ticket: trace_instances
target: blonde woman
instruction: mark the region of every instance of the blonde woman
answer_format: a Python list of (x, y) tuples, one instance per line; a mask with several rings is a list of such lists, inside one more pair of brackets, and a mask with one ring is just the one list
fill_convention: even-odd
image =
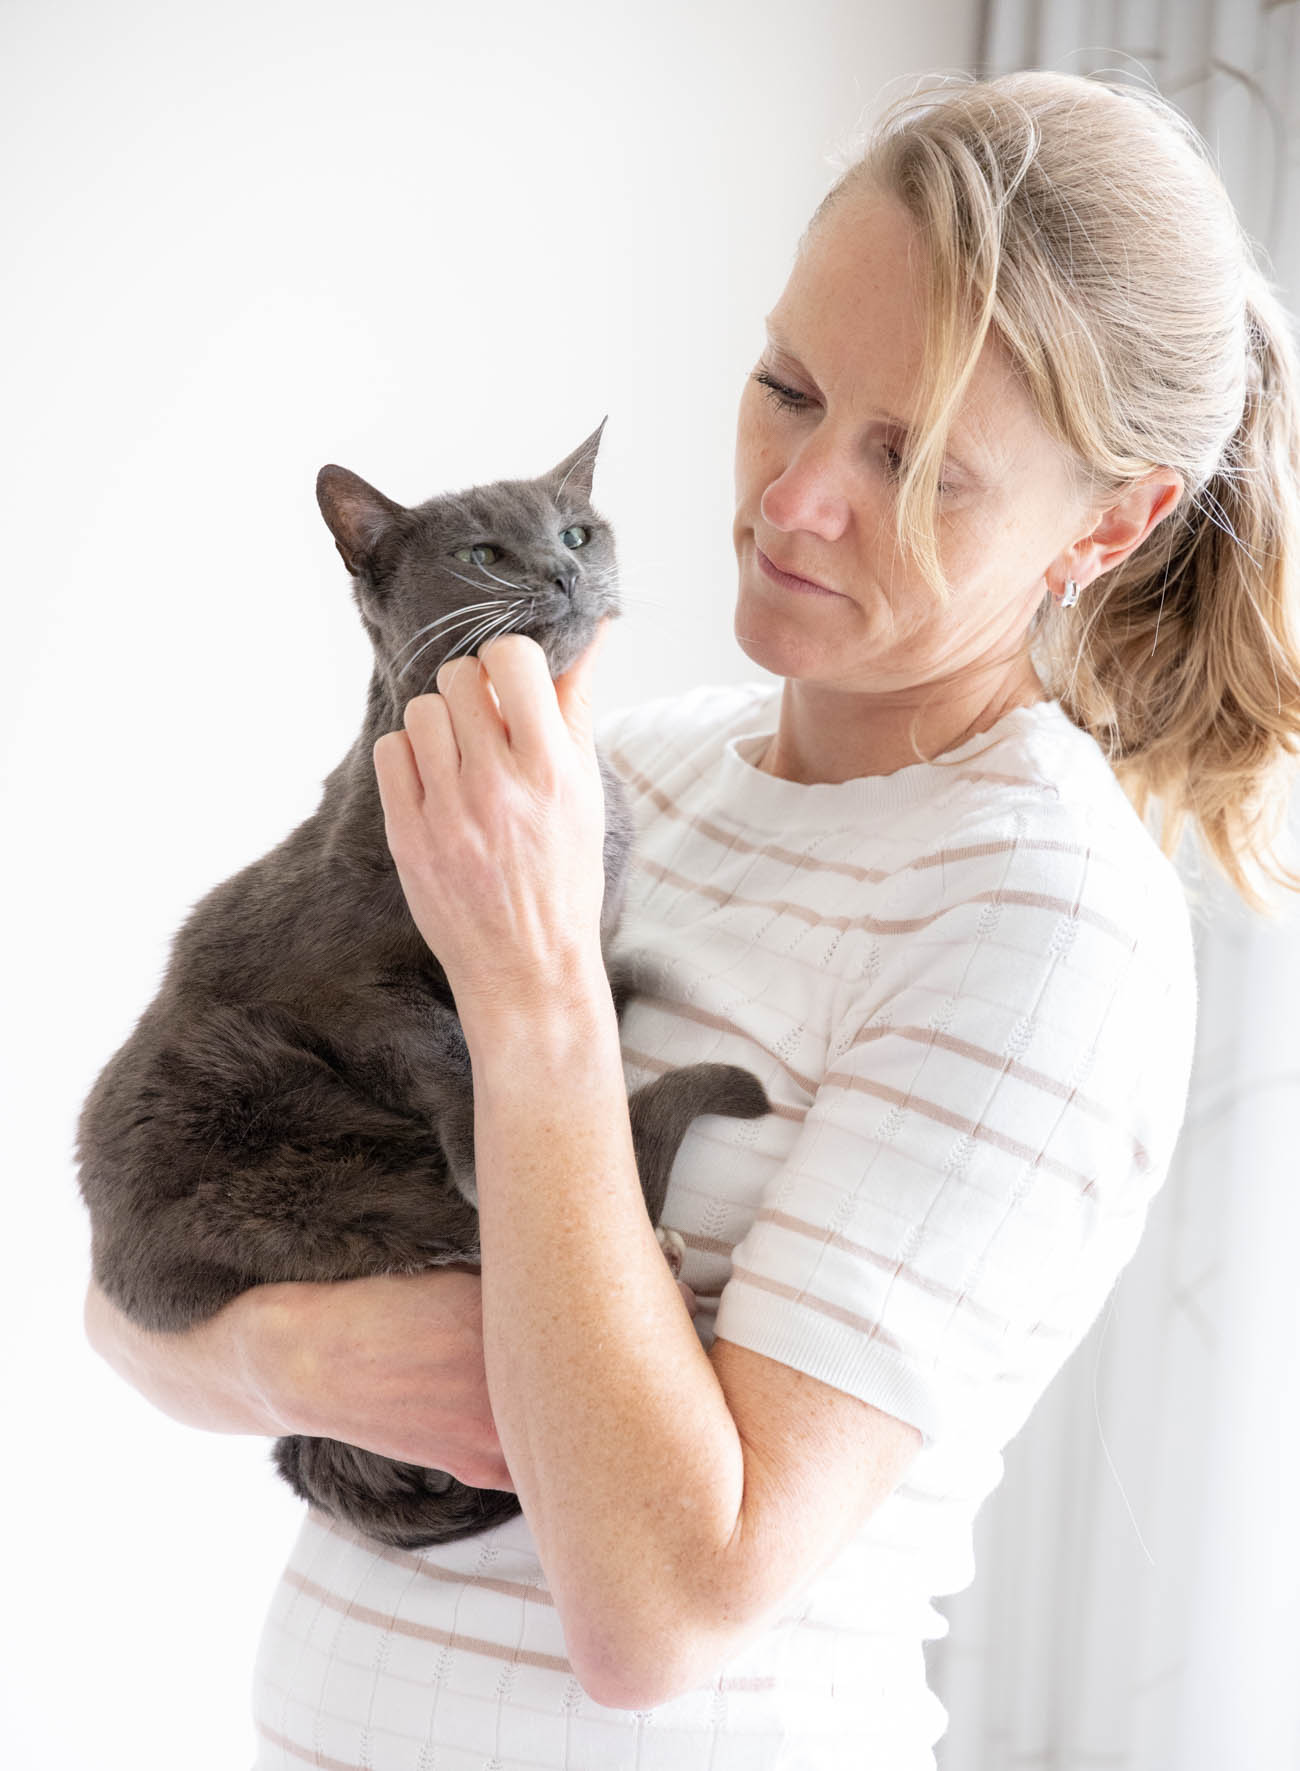
[[(601, 813), (588, 698), (592, 654), (555, 686), (533, 642), (511, 635), (450, 666), (375, 751), (390, 840), (412, 914), (451, 977), (474, 1061), (483, 1271), (254, 1290), (183, 1338), (142, 1336), (91, 1295), (94, 1343), (160, 1407), (218, 1431), (321, 1433), (519, 1492), (524, 1515), (488, 1533), (418, 1554), (384, 1550), (310, 1515), (267, 1620), (257, 1677), (258, 1766), (419, 1771), (746, 1767), (929, 1771), (947, 1716), (927, 1687), (922, 1645), (946, 1629), (931, 1600), (970, 1583), (972, 1519), (1002, 1474), (1001, 1452), (1095, 1318), (1135, 1246), (1181, 1127), (1193, 1043), (1195, 986), (1188, 906), (1169, 856), (1184, 823), (1256, 908), (1268, 879), (1299, 885), (1272, 851), (1300, 728), (1297, 639), (1297, 363), (1284, 316), (1191, 129), (1152, 93), (1064, 75), (1026, 72), (987, 82), (951, 80), (897, 103), (811, 220), (741, 402), (736, 457), (737, 639), (774, 682), (699, 690), (613, 715), (601, 735), (637, 799), (640, 856), (622, 943), (643, 962), (646, 991), (617, 1026), (598, 949)], [(625, 1085), (695, 1058), (726, 1058), (758, 1073), (774, 1105), (761, 1122), (699, 1121), (674, 1168), (664, 1220), (684, 1236), (694, 1319), (648, 1225), (632, 1162)]]

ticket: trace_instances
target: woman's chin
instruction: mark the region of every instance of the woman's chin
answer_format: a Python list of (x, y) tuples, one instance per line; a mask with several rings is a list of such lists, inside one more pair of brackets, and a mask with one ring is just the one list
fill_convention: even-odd
[(738, 604), (733, 629), (737, 643), (748, 658), (763, 670), (780, 677), (814, 677), (833, 674), (832, 660), (826, 657), (824, 648), (810, 641), (809, 636), (782, 624), (755, 619)]

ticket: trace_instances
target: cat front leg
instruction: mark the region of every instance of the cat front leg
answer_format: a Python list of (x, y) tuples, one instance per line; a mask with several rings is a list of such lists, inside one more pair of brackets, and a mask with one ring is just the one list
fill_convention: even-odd
[(465, 1099), (454, 1102), (443, 1111), (437, 1122), (437, 1133), (446, 1160), (448, 1175), (462, 1198), (477, 1211), (477, 1194), (475, 1164), (474, 1106), (471, 1091)]

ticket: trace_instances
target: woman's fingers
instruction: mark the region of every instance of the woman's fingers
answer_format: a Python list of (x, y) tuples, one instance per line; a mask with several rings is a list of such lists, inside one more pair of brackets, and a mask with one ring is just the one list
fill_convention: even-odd
[(592, 715), (591, 694), (595, 668), (608, 635), (609, 621), (607, 617), (598, 622), (593, 640), (586, 649), (561, 677), (556, 679), (555, 688), (561, 714), (573, 737), (585, 746), (589, 746), (592, 738)]
[(544, 651), (536, 641), (525, 635), (514, 633), (495, 638), (483, 650), (480, 660), (500, 707), (500, 716), (509, 732), (509, 745), (525, 767), (546, 757), (565, 735), (565, 728)]
[(401, 812), (418, 810), (423, 803), (424, 793), (421, 775), (416, 763), (409, 737), (405, 731), (395, 731), (382, 735), (373, 746), (372, 754), (380, 797), (386, 816), (391, 819)]
[(443, 663), (436, 675), (438, 696), (450, 718), (450, 723), (458, 750), (460, 769), (476, 769), (484, 763), (496, 768), (504, 759), (510, 743), (501, 712), (482, 664), (474, 656), (463, 656)]

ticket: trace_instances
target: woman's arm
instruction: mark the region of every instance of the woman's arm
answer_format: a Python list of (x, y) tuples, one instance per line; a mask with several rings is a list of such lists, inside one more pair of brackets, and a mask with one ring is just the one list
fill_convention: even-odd
[(723, 1342), (705, 1355), (647, 1220), (632, 1149), (616, 1019), (599, 948), (601, 802), (583, 688), (562, 679), (557, 703), (540, 648), (512, 635), (487, 646), (482, 665), (462, 659), (439, 672), (439, 695), (415, 698), (406, 708), (406, 731), (380, 739), (375, 756), (390, 843), (413, 915), (452, 983), (473, 1062), (486, 1373), (500, 1439), (563, 1622), (567, 1651), (582, 1684), (599, 1702), (645, 1708), (703, 1681), (845, 1542), (894, 1486), (921, 1443), (916, 1429), (792, 1369)]
[(796, 1370), (720, 1340), (705, 1354), (648, 1222), (632, 1151), (616, 1021), (603, 974), (552, 1010), (486, 1014), (472, 1022), (487, 1377), (498, 1431), (564, 1625), (567, 1651), (584, 1688), (599, 1701), (619, 1707), (649, 1708), (703, 1682), (846, 1542), (896, 1485), (922, 1444), (918, 1430)]
[(211, 1431), (277, 1436), (291, 1432), (336, 1438), (402, 1461), (444, 1470), (475, 1486), (508, 1489), (512, 1486), (493, 1423), (484, 1374), (480, 1280), (469, 1268), (450, 1267), (419, 1275), (396, 1275), (325, 1284), (265, 1284), (243, 1293), (208, 1321), (179, 1334), (150, 1333), (128, 1320), (93, 1283), (86, 1302), (86, 1332), (92, 1346), (126, 1381), (174, 1420)]

